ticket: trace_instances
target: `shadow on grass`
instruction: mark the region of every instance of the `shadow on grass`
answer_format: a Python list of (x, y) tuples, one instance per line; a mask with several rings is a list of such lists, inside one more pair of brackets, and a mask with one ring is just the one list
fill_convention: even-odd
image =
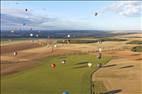
[(140, 54), (133, 54), (130, 56), (138, 56), (142, 54)]
[(142, 58), (137, 58), (139, 59), (135, 59), (138, 60), (142, 60)]
[(120, 69), (126, 68), (130, 68), (135, 66), (133, 65), (127, 65), (129, 66), (120, 67)]
[(73, 67), (73, 69), (77, 69), (89, 67), (86, 65), (81, 65), (83, 66), (79, 66)]
[(123, 91), (121, 90), (123, 89), (116, 89), (118, 90), (114, 90), (108, 91), (104, 93), (99, 93), (102, 94), (115, 94)]
[(61, 56), (58, 58), (63, 59), (68, 58), (65, 56)]
[(118, 65), (116, 64), (110, 64), (112, 65), (107, 65), (101, 67), (103, 68), (108, 67), (112, 67)]
[(74, 65), (79, 65), (86, 64), (89, 62), (84, 61), (86, 62), (80, 62)]
[(10, 64), (21, 63), (17, 61), (17, 62), (5, 61), (1, 61), (0, 64)]

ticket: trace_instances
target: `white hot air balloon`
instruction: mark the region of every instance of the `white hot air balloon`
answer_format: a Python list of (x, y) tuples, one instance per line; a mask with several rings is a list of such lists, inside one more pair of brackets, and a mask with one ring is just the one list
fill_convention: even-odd
[(54, 45), (55, 49), (57, 46), (58, 45)]
[(88, 67), (91, 67), (92, 65), (92, 63), (88, 63)]
[(33, 37), (33, 34), (31, 32), (30, 36)]
[(15, 56), (18, 54), (15, 50), (13, 53), (14, 57)]
[(36, 35), (37, 39), (39, 36), (37, 33)]
[(102, 51), (102, 48), (98, 48), (98, 50), (101, 54)]
[(70, 35), (67, 35), (68, 38), (70, 38)]
[(14, 33), (16, 31), (12, 30), (11, 29), (11, 33)]
[(66, 63), (66, 60), (62, 60), (61, 63), (64, 64)]

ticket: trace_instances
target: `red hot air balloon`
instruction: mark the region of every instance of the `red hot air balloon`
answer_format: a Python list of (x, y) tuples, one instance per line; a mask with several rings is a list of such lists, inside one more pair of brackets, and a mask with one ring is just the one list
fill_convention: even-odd
[(54, 69), (55, 69), (56, 65), (57, 64), (51, 64), (51, 68)]

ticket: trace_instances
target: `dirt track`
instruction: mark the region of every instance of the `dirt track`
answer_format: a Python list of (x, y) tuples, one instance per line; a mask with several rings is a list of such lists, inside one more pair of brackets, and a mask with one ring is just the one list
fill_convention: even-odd
[(12, 52), (22, 50), (34, 48), (44, 46), (38, 43), (39, 42), (26, 41), (25, 42), (17, 43), (16, 44), (4, 45), (0, 46), (1, 48), (1, 54), (9, 53)]
[(134, 61), (122, 58), (118, 58), (120, 59), (115, 59), (111, 61), (106, 65), (99, 70), (95, 73), (94, 73), (93, 77), (93, 81), (103, 81), (104, 84), (108, 91), (120, 90), (122, 91), (118, 93), (121, 94), (142, 94), (142, 77), (141, 73), (142, 61), (141, 63), (138, 61)]
[(117, 94), (142, 94), (142, 73), (141, 75), (142, 69), (142, 53), (139, 52), (139, 53), (128, 51), (116, 51), (112, 53), (108, 52), (110, 53), (105, 53), (105, 54), (110, 55), (114, 57), (110, 62), (93, 74), (92, 80), (95, 81), (102, 81), (107, 89), (109, 91), (122, 90)]

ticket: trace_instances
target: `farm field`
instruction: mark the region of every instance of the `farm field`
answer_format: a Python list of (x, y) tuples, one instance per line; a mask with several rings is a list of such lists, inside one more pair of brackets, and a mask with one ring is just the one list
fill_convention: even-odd
[[(127, 37), (127, 41), (105, 41), (100, 44), (96, 42), (94, 43), (75, 43), (68, 44), (56, 43), (57, 47), (51, 48), (54, 46), (45, 39), (40, 40), (34, 40), (34, 43), (30, 40), (24, 40), (17, 43), (13, 42), (6, 45), (1, 45), (1, 53), (2, 51), (1, 58), (1, 87), (2, 85), (1, 92), (3, 94), (20, 94), (23, 92), (22, 94), (51, 94), (50, 91), (53, 94), (62, 94), (64, 90), (69, 92), (69, 94), (89, 94), (93, 92), (97, 94), (102, 93), (118, 92), (118, 94), (141, 94), (142, 90), (141, 88), (142, 84), (141, 80), (142, 76), (141, 74), (142, 70), (142, 52), (136, 52), (132, 51), (132, 47), (141, 46), (141, 44), (132, 43), (134, 44), (127, 44), (132, 41), (142, 40), (139, 38), (133, 38), (131, 34), (131, 38)], [(101, 46), (103, 57), (99, 62), (96, 58), (96, 50)], [(95, 71), (97, 62), (104, 63), (108, 63), (96, 71)], [(89, 62), (93, 63), (93, 67), (89, 68), (86, 63), (80, 63), (83, 62)], [(50, 66), (51, 63), (55, 63), (57, 65), (54, 71)], [(18, 56), (13, 56), (13, 48), (18, 52)], [(66, 64), (61, 64), (61, 59), (66, 59), (68, 63)], [(112, 57), (110, 62), (107, 61), (111, 59), (109, 58)], [(137, 37), (141, 37), (138, 34)], [(57, 41), (55, 39), (51, 41)], [(68, 80), (62, 80), (66, 78)], [(92, 75), (92, 78), (89, 76)], [(92, 83), (91, 80), (89, 80), (92, 79)]]

